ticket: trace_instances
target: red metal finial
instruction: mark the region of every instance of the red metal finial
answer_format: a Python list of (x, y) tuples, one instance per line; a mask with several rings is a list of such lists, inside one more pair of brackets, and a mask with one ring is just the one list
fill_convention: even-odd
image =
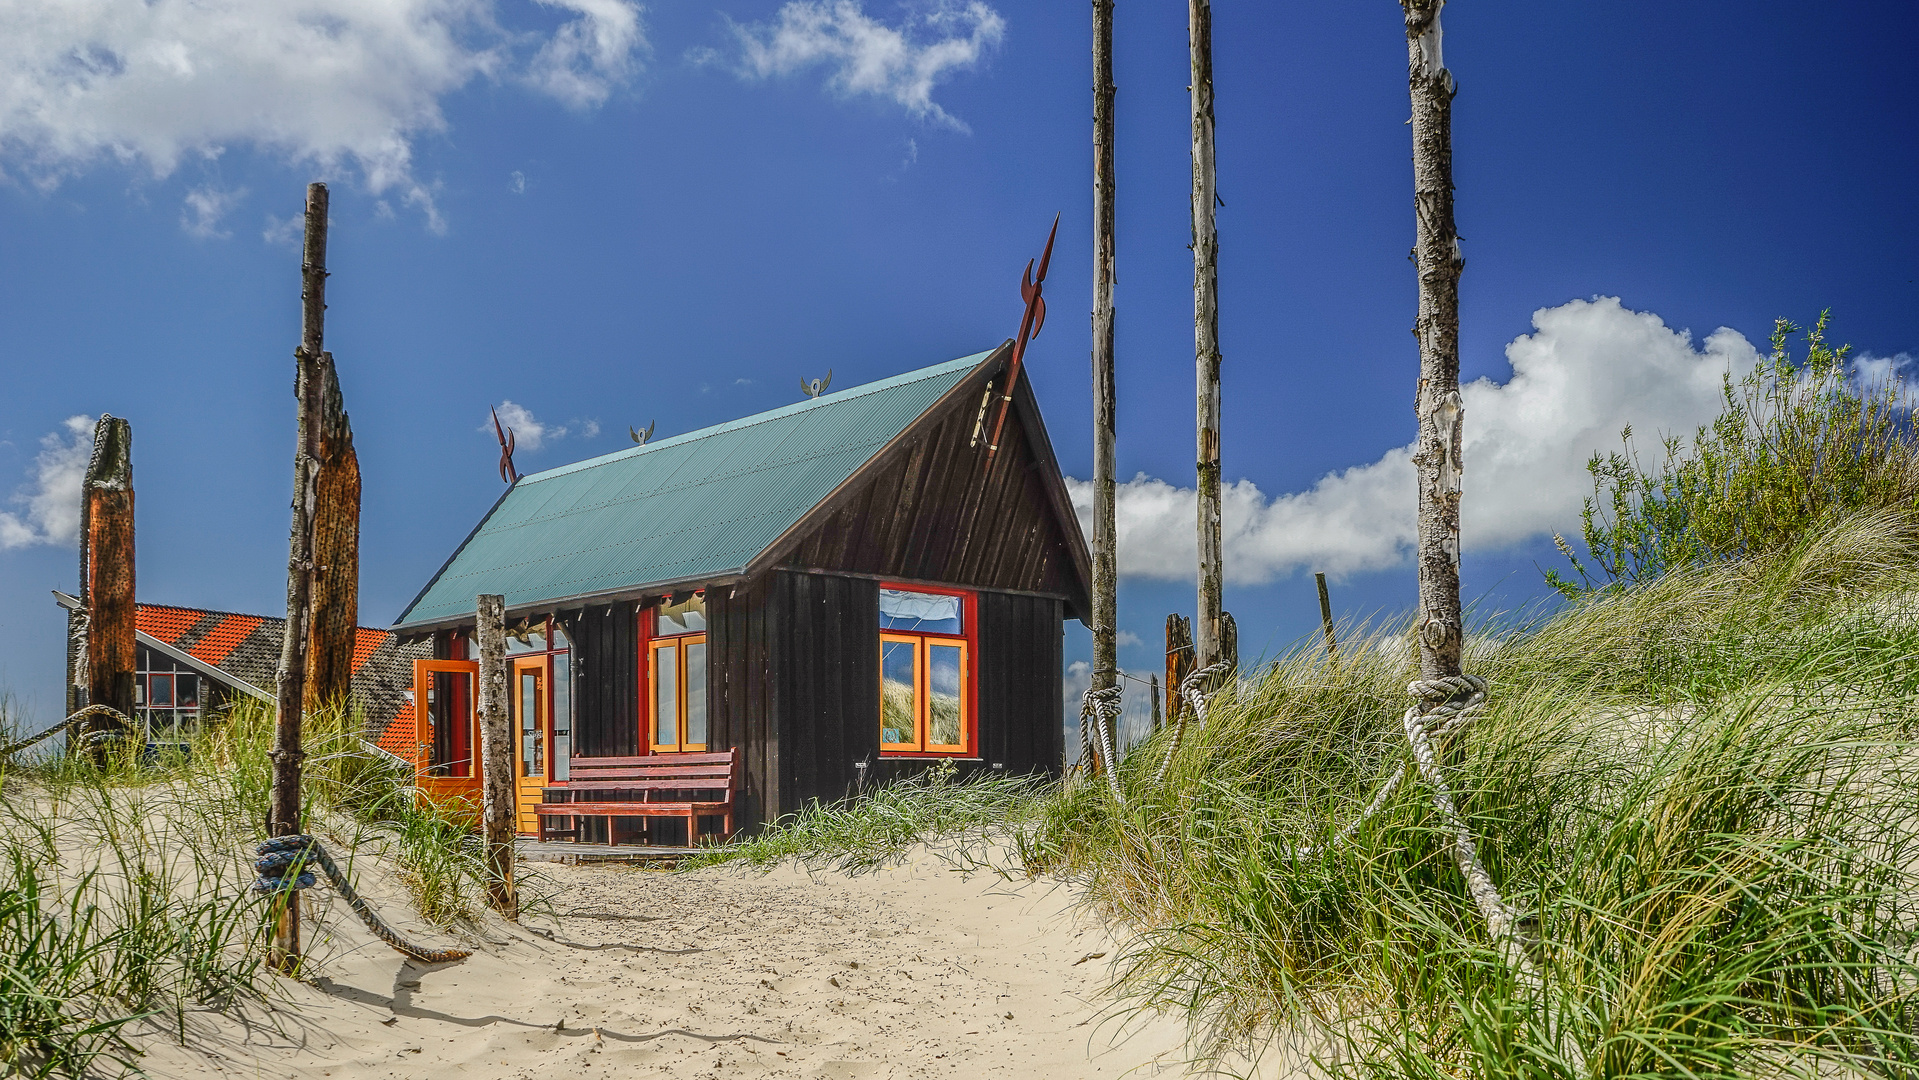
[(1008, 366), (1001, 397), (1001, 404), (988, 444), (987, 461), (989, 466), (996, 452), (1028, 342), (1037, 336), (1044, 324), (1046, 309), (1043, 297), (1043, 286), (1057, 233), (1059, 218), (1057, 214), (1038, 264), (1037, 276), (1034, 275), (1034, 263), (1029, 259), (1021, 284), (1021, 293), (1026, 305), (1014, 351)]
[(499, 469), (502, 480), (509, 485), (516, 483), (520, 476), (512, 460), (516, 444), (515, 436), (511, 429), (503, 429), (497, 414), (497, 409), (491, 409), (492, 418), (501, 450)]

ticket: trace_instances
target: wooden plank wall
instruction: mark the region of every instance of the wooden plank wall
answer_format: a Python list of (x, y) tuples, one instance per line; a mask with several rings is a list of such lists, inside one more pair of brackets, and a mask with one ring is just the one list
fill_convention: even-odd
[(858, 773), (854, 763), (863, 760), (877, 766), (879, 699), (879, 583), (867, 578), (776, 571), (769, 575), (786, 617), (775, 646), (774, 673), (779, 703), (779, 738), (788, 751), (781, 757), (780, 813), (794, 812), (811, 800), (836, 801), (852, 794)]
[[(923, 439), (897, 450), (886, 468), (799, 545), (783, 565), (980, 587), (1049, 593), (1072, 598), (1078, 607), (1086, 602), (1073, 569), (1071, 552), (1049, 505), (1040, 461), (1016, 409), (989, 469), (983, 448), (969, 446), (977, 402), (976, 398), (934, 425)], [(1022, 380), (1016, 394), (1030, 394)]]
[(710, 588), (706, 594), (708, 636), (710, 748), (734, 748), (741, 751), (744, 788), (735, 824), (748, 831), (778, 815), (781, 803), (779, 779), (782, 754), (778, 730), (772, 721), (779, 707), (770, 648), (776, 629), (784, 622), (775, 585), (776, 575), (766, 575), (754, 583)]
[(981, 591), (978, 598), (979, 636), (979, 709), (982, 757), (1002, 764), (1005, 774), (1043, 773), (1056, 776), (1063, 764), (1064, 738), (1062, 603), (1057, 599)]
[(627, 756), (639, 754), (637, 625), (631, 602), (585, 608), (577, 623), (577, 635), (573, 647), (578, 651), (580, 667), (575, 687), (576, 707), (572, 757)]

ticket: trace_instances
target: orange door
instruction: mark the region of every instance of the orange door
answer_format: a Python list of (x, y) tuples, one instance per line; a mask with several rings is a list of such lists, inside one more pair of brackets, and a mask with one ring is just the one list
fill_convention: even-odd
[(515, 747), (516, 828), (521, 834), (538, 835), (538, 821), (535, 808), (543, 796), (550, 756), (548, 690), (548, 657), (515, 658), (511, 664), (510, 709), (516, 734)]
[(478, 735), (476, 720), (477, 661), (415, 660), (416, 784), (421, 794), (437, 801), (463, 801), (477, 813), (481, 804), (481, 780), (478, 764)]

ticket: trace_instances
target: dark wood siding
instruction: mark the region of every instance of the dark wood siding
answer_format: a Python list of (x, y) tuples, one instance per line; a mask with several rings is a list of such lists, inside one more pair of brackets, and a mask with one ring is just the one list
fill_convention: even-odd
[(780, 811), (781, 739), (774, 719), (778, 709), (771, 644), (776, 630), (783, 624), (774, 575), (767, 575), (752, 585), (722, 586), (706, 590), (709, 669), (710, 748), (737, 748), (742, 755), (745, 790), (741, 794), (742, 809), (738, 818), (748, 828), (777, 816)]
[(590, 606), (565, 624), (574, 645), (579, 662), (572, 757), (628, 756), (643, 753), (639, 743), (636, 618), (632, 604), (623, 603), (606, 606)]
[(1060, 601), (1041, 597), (984, 592), (979, 594), (979, 716), (982, 755), (990, 763), (1000, 763), (1008, 774), (1058, 773), (1063, 761), (1062, 615)]
[(852, 793), (858, 774), (855, 762), (874, 762), (878, 755), (879, 671), (878, 583), (874, 580), (822, 574), (775, 571), (770, 576), (772, 589), (786, 618), (777, 642), (774, 669), (780, 703), (780, 741), (788, 750), (780, 764), (781, 813), (795, 811), (811, 800), (836, 801)]
[(949, 413), (912, 443), (894, 449), (886, 466), (810, 533), (781, 562), (788, 567), (848, 572), (983, 588), (1047, 593), (1084, 605), (1069, 543), (1049, 502), (1042, 458), (1020, 414), (1038, 411), (1022, 381), (1015, 395), (1025, 399), (1009, 418), (997, 455), (988, 466), (984, 448), (970, 446), (978, 399)]

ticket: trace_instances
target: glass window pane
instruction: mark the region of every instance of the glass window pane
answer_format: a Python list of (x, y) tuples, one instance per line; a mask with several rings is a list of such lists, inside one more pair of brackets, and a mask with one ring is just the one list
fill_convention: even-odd
[(961, 647), (928, 642), (928, 744), (946, 747), (958, 746), (961, 742), (961, 711), (963, 668)]
[(703, 632), (706, 628), (705, 608), (703, 594), (697, 594), (675, 606), (663, 600), (656, 610), (654, 634), (658, 636), (669, 636), (693, 632)]
[(175, 674), (174, 680), (175, 705), (179, 708), (197, 708), (199, 704), (199, 685), (200, 677), (196, 674)]
[(881, 589), (880, 594), (880, 622), (882, 629), (955, 634), (963, 633), (962, 598), (958, 596), (905, 590)]
[(685, 710), (686, 744), (704, 746), (708, 740), (706, 645), (704, 641), (686, 643)]
[(516, 703), (522, 742), (521, 754), (524, 776), (541, 776), (544, 770), (541, 758), (541, 735), (539, 722), (541, 714), (541, 679), (538, 670), (524, 669), (519, 672), (519, 686)]
[(679, 694), (677, 664), (678, 645), (669, 645), (655, 648), (654, 692), (655, 746), (678, 746), (678, 714)]
[(552, 669), (554, 680), (552, 709), (553, 745), (552, 775), (554, 780), (563, 781), (570, 778), (570, 734), (572, 673), (569, 653), (561, 653), (554, 656)]
[(431, 675), (428, 714), (430, 737), (427, 762), (429, 775), (445, 777), (463, 777), (472, 775), (472, 674), (464, 671), (433, 671)]
[(918, 744), (915, 700), (917, 644), (913, 642), (881, 641), (882, 685), (881, 740), (884, 744)]
[(155, 707), (170, 707), (174, 704), (173, 689), (173, 676), (160, 674), (149, 676), (148, 704)]

